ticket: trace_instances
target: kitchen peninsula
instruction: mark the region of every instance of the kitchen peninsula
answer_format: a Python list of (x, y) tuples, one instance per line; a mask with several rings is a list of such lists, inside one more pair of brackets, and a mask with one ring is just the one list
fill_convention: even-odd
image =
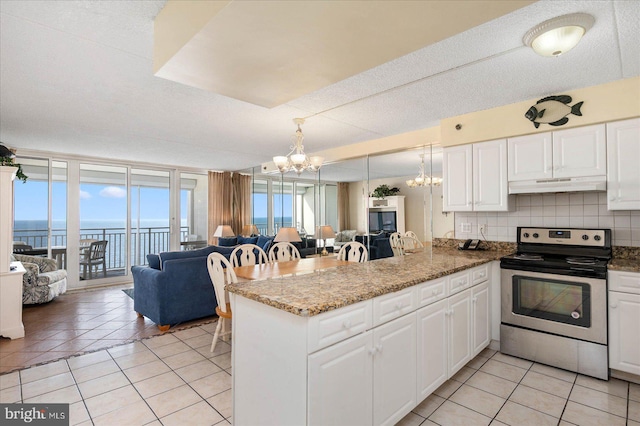
[(491, 291), (493, 274), (499, 282), (499, 273), (491, 273), (503, 251), (469, 252), (435, 248), (403, 256), (347, 265), (304, 274), (233, 284), (227, 287), (232, 294), (233, 326), (233, 375), (234, 423), (239, 425), (364, 424), (394, 424), (436, 389), (490, 343), (492, 331)]

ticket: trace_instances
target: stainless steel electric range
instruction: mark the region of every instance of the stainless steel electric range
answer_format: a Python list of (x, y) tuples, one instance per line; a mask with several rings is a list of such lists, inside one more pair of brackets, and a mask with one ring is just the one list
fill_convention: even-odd
[(608, 380), (607, 321), (607, 264), (612, 254), (610, 229), (569, 229), (517, 227), (517, 253), (501, 258), (501, 352), (602, 379)]

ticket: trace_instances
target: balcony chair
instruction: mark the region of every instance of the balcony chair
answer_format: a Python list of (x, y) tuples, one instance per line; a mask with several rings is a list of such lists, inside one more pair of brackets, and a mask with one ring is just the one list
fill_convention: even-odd
[(292, 244), (288, 242), (277, 242), (270, 247), (269, 254), (269, 261), (273, 263), (274, 262), (287, 261), (296, 260), (302, 258), (297, 248)]
[(106, 248), (108, 241), (104, 240), (102, 241), (96, 241), (91, 243), (87, 251), (81, 259), (80, 262), (80, 266), (82, 266), (82, 278), (87, 280), (87, 268), (89, 273), (89, 279), (93, 279), (93, 268), (96, 267), (96, 274), (98, 267), (102, 266), (103, 277), (106, 277)]
[(22, 242), (18, 243), (19, 242), (14, 242), (13, 245), (13, 253), (22, 253), (27, 252), (33, 250), (32, 246)]
[(362, 263), (368, 261), (368, 252), (366, 247), (362, 244), (356, 241), (352, 241), (343, 245), (340, 249), (338, 253), (337, 259), (352, 262), (357, 262)]
[(224, 287), (228, 284), (237, 282), (237, 278), (231, 264), (222, 254), (214, 252), (208, 255), (207, 260), (207, 267), (211, 281), (213, 285), (218, 304), (215, 309), (216, 313), (219, 317), (211, 345), (210, 351), (213, 352), (217, 343), (218, 338), (231, 334), (231, 327), (226, 324), (227, 321), (232, 319), (232, 314), (228, 294)]
[(242, 244), (234, 249), (230, 256), (232, 265), (234, 267), (269, 263), (267, 255), (262, 248), (254, 244)]

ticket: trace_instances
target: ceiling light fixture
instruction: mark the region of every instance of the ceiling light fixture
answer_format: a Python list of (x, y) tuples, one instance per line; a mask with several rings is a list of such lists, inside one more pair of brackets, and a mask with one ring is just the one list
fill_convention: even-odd
[(281, 173), (285, 173), (289, 171), (294, 171), (299, 175), (305, 170), (316, 172), (321, 168), (324, 158), (317, 156), (308, 157), (304, 152), (304, 147), (302, 143), (304, 139), (304, 136), (300, 126), (306, 121), (302, 118), (296, 118), (292, 121), (298, 126), (296, 132), (293, 138), (294, 142), (293, 146), (290, 147), (291, 151), (285, 156), (274, 156), (273, 161)]
[(524, 35), (523, 40), (524, 44), (530, 47), (537, 53), (542, 56), (553, 57), (558, 56), (570, 50), (577, 45), (582, 37), (592, 26), (594, 22), (594, 17), (584, 13), (575, 13), (557, 17), (543, 22), (532, 28)]
[(424, 154), (420, 154), (421, 162), (418, 176), (413, 179), (406, 181), (406, 185), (412, 188), (428, 186), (432, 185), (437, 186), (442, 183), (442, 178), (430, 176), (425, 175), (424, 168)]

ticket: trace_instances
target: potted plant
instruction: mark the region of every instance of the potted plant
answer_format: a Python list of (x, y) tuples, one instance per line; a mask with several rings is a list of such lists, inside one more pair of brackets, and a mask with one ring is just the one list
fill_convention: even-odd
[(389, 196), (393, 196), (399, 193), (400, 189), (396, 187), (391, 188), (387, 185), (386, 184), (382, 184), (376, 188), (375, 189), (371, 194), (372, 197), (379, 198), (383, 198)]
[(24, 173), (20, 164), (16, 163), (14, 159), (15, 155), (14, 150), (7, 148), (4, 144), (0, 143), (0, 166), (6, 166), (17, 167), (16, 178), (20, 180), (24, 183), (27, 181), (28, 177)]

